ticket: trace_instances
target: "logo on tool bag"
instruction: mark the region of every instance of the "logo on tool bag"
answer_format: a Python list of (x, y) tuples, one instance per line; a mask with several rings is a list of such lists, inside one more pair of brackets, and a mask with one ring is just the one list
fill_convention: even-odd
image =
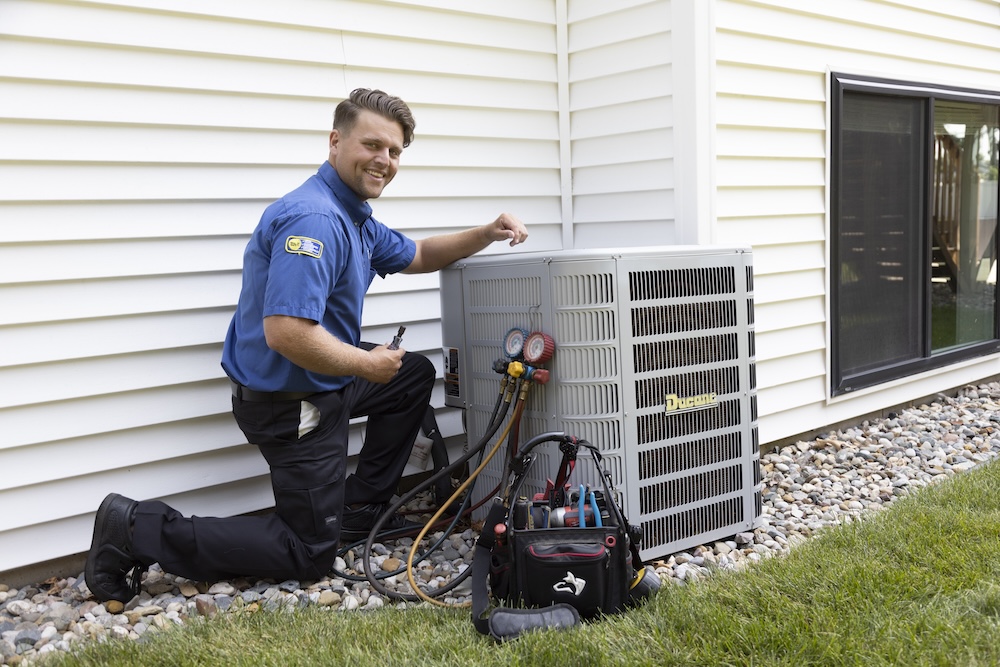
[(567, 576), (552, 586), (554, 591), (568, 593), (578, 596), (582, 593), (586, 585), (586, 580), (577, 577), (571, 572), (567, 572)]
[(289, 236), (286, 240), (285, 245), (285, 249), (288, 253), (305, 255), (316, 258), (320, 258), (323, 251), (323, 243), (315, 239), (298, 236)]

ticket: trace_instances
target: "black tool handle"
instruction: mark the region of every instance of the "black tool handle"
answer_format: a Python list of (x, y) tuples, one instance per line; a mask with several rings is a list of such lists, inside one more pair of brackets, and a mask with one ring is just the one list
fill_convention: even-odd
[(403, 334), (406, 328), (405, 326), (400, 326), (396, 335), (388, 347), (393, 350), (398, 349), (402, 339)]

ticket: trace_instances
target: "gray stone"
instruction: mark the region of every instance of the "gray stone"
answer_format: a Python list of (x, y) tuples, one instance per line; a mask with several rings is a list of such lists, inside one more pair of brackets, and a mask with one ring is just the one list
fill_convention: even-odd
[(261, 594), (254, 590), (249, 590), (241, 592), (240, 596), (245, 603), (252, 603), (257, 601), (261, 599)]
[(236, 590), (230, 582), (219, 582), (212, 585), (208, 590), (208, 594), (213, 595), (231, 595), (235, 594)]
[(300, 582), (296, 580), (286, 580), (278, 585), (279, 590), (284, 591), (289, 593), (293, 593), (300, 589)]
[(29, 613), (33, 605), (29, 602), (22, 599), (15, 599), (7, 602), (5, 609), (10, 616), (21, 617)]
[(40, 616), (38, 620), (40, 624), (51, 622), (54, 628), (60, 632), (64, 632), (75, 622), (80, 618), (79, 612), (70, 605), (62, 603), (54, 606)]
[(18, 653), (22, 653), (27, 649), (34, 648), (35, 644), (41, 640), (41, 634), (37, 628), (32, 628), (19, 631), (13, 642), (15, 649)]

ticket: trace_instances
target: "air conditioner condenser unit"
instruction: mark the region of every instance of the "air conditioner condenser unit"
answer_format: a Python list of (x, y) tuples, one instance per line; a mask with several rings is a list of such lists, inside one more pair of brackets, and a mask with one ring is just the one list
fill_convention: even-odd
[[(505, 338), (512, 329), (548, 334), (555, 343), (548, 383), (532, 387), (521, 421), (520, 441), (554, 430), (583, 438), (599, 448), (627, 518), (643, 528), (642, 557), (647, 561), (751, 529), (762, 511), (756, 400), (752, 251), (749, 247), (664, 246), (605, 250), (575, 250), (472, 257), (441, 271), (441, 287), (446, 405), (464, 410), (468, 443), (478, 442), (488, 426), (501, 382), (493, 363), (503, 357)], [(538, 478), (526, 480), (530, 492), (544, 491), (545, 476), (555, 473), (561, 456), (556, 448), (539, 447)], [(475, 501), (494, 490), (504, 477), (504, 456), (496, 456), (476, 482)], [(593, 466), (583, 460), (576, 465), (575, 481), (596, 481)]]

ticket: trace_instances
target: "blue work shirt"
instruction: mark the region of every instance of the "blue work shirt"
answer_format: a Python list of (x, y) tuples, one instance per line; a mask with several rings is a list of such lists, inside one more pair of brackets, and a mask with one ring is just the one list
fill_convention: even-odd
[(241, 295), (224, 344), (222, 365), (227, 374), (238, 383), (258, 391), (331, 391), (349, 384), (353, 377), (325, 375), (300, 368), (267, 346), (263, 329), (263, 318), (273, 315), (292, 316), (316, 321), (339, 340), (355, 346), (359, 344), (364, 296), (375, 276), (398, 272), (410, 265), (415, 255), (415, 242), (371, 217), (372, 208), (341, 181), (334, 168), (325, 161), (314, 176), (266, 209), (244, 252)]

